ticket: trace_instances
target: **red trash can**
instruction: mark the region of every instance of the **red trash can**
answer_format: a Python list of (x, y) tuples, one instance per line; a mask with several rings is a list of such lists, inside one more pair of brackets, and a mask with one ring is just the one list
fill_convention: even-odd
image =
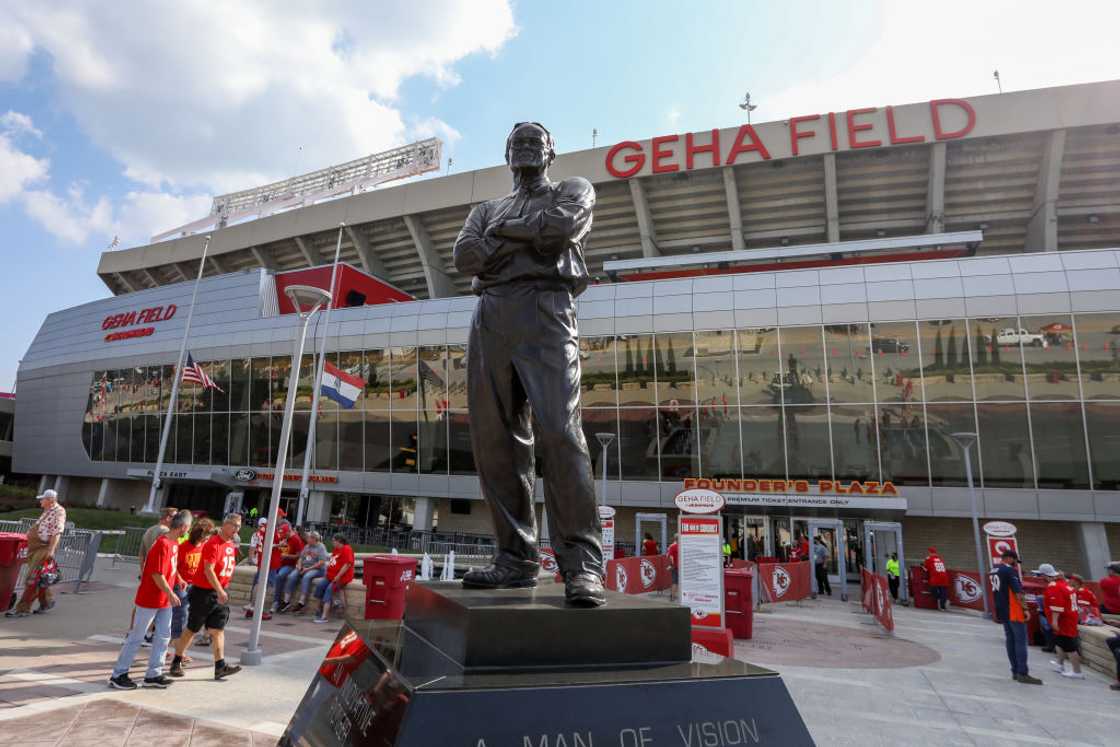
[(726, 568), (724, 572), (724, 600), (726, 625), (732, 632), (735, 639), (750, 639), (753, 634), (753, 572), (745, 568)]
[(909, 577), (908, 581), (910, 596), (913, 600), (915, 608), (922, 609), (938, 609), (938, 603), (929, 588), (923, 566), (919, 565), (914, 565), (909, 568)]
[(6, 611), (12, 608), (16, 602), (15, 589), (21, 568), (25, 563), (28, 556), (26, 535), (12, 532), (0, 532), (0, 611)]
[(365, 619), (403, 619), (406, 594), (415, 577), (418, 558), (396, 555), (374, 555), (364, 559), (363, 578), (366, 588)]

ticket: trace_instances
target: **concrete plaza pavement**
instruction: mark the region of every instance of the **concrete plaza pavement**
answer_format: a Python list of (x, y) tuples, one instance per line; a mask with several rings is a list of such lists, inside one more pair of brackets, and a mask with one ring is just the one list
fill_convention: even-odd
[[(1068, 680), (1049, 670), (1047, 654), (1031, 648), (1030, 670), (1045, 681), (1044, 687), (1020, 685), (1009, 678), (1001, 628), (968, 611), (942, 612), (895, 608), (896, 636), (886, 637), (855, 602), (828, 599), (770, 607), (755, 616), (754, 639), (736, 642), (736, 657), (778, 670), (782, 675), (816, 742), (821, 745), (1116, 745), (1120, 726), (1120, 694), (1110, 691), (1106, 677), (1088, 670), (1086, 681)], [(162, 745), (273, 744), (289, 720), (340, 625), (313, 625), (310, 620), (279, 616), (264, 625), (265, 662), (222, 682), (213, 682), (207, 648), (192, 647), (195, 663), (186, 677), (165, 690), (114, 691), (105, 684), (128, 624), (137, 567), (100, 559), (89, 593), (60, 595), (56, 609), (47, 615), (0, 621), (0, 733), (20, 743), (121, 745), (150, 744), (154, 733), (163, 733)], [(226, 658), (236, 660), (248, 635), (248, 620), (232, 619)], [(143, 648), (136, 667), (144, 665), (147, 650)]]

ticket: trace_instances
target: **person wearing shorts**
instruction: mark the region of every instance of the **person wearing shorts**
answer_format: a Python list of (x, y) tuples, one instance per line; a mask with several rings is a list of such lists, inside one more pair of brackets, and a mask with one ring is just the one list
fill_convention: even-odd
[(175, 655), (169, 673), (173, 677), (184, 677), (183, 659), (184, 654), (196, 634), (205, 627), (210, 635), (215, 668), (214, 679), (221, 680), (240, 671), (242, 667), (228, 665), (224, 658), (224, 629), (230, 614), (226, 589), (233, 574), (237, 559), (238, 535), (241, 525), (240, 514), (227, 514), (218, 532), (204, 543), (201, 556), (201, 565), (192, 581), (192, 586), (188, 595), (189, 608), (186, 629), (175, 645)]
[[(1081, 672), (1080, 648), (1078, 624), (1079, 620), (1076, 595), (1064, 578), (1051, 564), (1042, 564), (1036, 573), (1053, 580), (1044, 593), (1045, 613), (1055, 634), (1054, 639), (1056, 658), (1050, 662), (1055, 671), (1065, 677), (1075, 679), (1084, 679), (1085, 675)], [(1066, 670), (1064, 664), (1067, 657), (1070, 661), (1071, 671)]]
[(325, 578), (319, 580), (319, 584), (314, 594), (320, 601), (319, 611), (313, 622), (322, 624), (328, 622), (332, 603), (336, 596), (342, 596), (344, 605), (345, 586), (354, 578), (354, 567), (355, 559), (353, 551), (344, 535), (339, 534), (334, 536), (332, 540), (333, 548), (332, 553), (327, 565)]

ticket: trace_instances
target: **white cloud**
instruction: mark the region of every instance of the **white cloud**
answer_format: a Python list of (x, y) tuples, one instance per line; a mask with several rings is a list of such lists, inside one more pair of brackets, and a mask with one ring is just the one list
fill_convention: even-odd
[(14, 136), (25, 135), (29, 135), (38, 139), (42, 139), (42, 132), (34, 127), (32, 118), (25, 114), (11, 110), (0, 116), (0, 131)]
[(83, 244), (94, 235), (104, 235), (112, 230), (112, 208), (109, 200), (103, 197), (90, 205), (86, 199), (82, 187), (72, 184), (64, 197), (45, 190), (29, 190), (22, 195), (23, 206), (26, 213), (44, 229), (61, 240), (74, 244)]
[(884, 2), (881, 34), (866, 46), (864, 53), (849, 60), (834, 60), (821, 55), (819, 72), (792, 87), (767, 94), (763, 89), (755, 91), (760, 107), (754, 121), (782, 120), (797, 115), (922, 101), (934, 98), (998, 93), (992, 74), (998, 68), (1006, 91), (1120, 78), (1120, 55), (1116, 55), (1116, 29), (1120, 22), (1120, 4), (1085, 2), (1064, 11), (1050, 12), (1049, 6), (1030, 6), (1007, 0), (980, 3), (947, 0), (932, 10), (927, 4)]
[(34, 127), (31, 118), (18, 112), (10, 111), (0, 117), (0, 205), (20, 195), (25, 189), (46, 179), (49, 171), (49, 159), (39, 159), (19, 149), (14, 142), (14, 137), (25, 132), (39, 133)]
[(682, 113), (677, 106), (672, 106), (666, 114), (666, 119), (668, 124), (671, 128), (675, 128), (681, 119)]
[(212, 198), (208, 195), (175, 195), (164, 192), (142, 191), (128, 193), (118, 207), (113, 234), (119, 236), (123, 246), (148, 242), (152, 235), (204, 217), (209, 214)]
[(33, 46), (30, 34), (23, 28), (15, 23), (4, 9), (0, 6), (0, 81), (16, 81), (23, 77), (26, 71), (28, 58)]
[(60, 93), (58, 105), (75, 118), (86, 134), (123, 164), (125, 175), (145, 185), (221, 191), (243, 188), (401, 144), (418, 126), (409, 128), (395, 101), (401, 83), (411, 76), (425, 75), (445, 86), (457, 83), (454, 64), (471, 53), (495, 53), (516, 31), (508, 0), (428, 0), (406, 3), (368, 3), (355, 0), (285, 5), (282, 11), (269, 0), (248, 0), (216, 6), (203, 0), (161, 4), (122, 2), (92, 5), (79, 2), (31, 3), (0, 0), (0, 27), (14, 42), (0, 56), (0, 77), (24, 66), (31, 49), (14, 41), (25, 37), (48, 56)]

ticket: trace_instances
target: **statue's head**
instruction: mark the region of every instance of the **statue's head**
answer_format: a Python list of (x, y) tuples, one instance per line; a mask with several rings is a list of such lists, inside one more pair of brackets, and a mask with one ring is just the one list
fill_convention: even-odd
[(554, 141), (548, 130), (538, 123), (532, 122), (521, 122), (516, 124), (507, 139), (505, 155), (507, 163), (513, 171), (532, 170), (543, 171), (551, 164), (555, 157)]

